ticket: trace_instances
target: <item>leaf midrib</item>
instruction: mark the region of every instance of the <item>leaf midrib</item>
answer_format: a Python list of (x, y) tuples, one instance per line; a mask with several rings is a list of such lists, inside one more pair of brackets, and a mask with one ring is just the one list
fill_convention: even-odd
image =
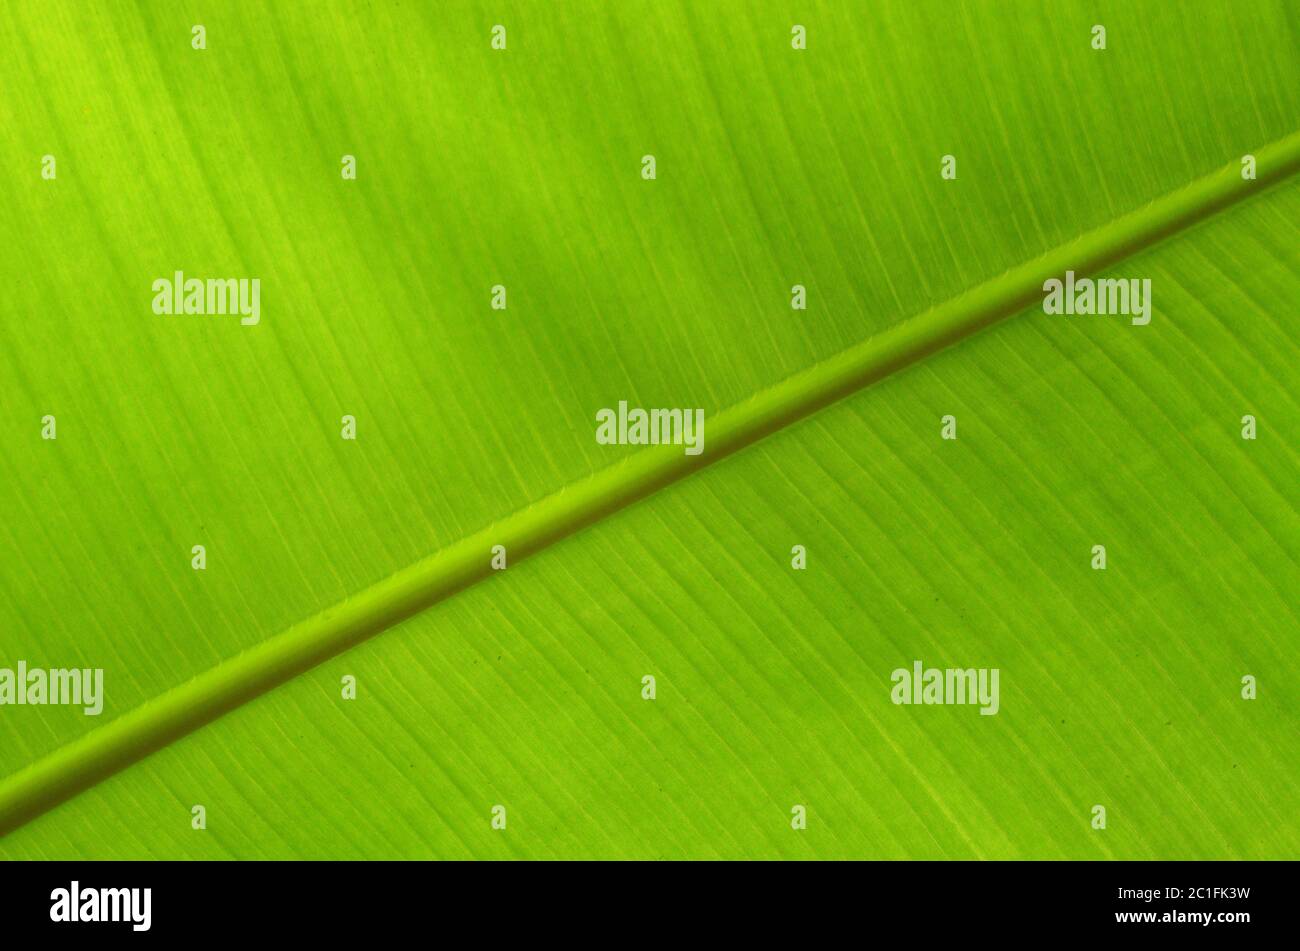
[(975, 287), (768, 388), (706, 420), (704, 454), (689, 457), (677, 446), (646, 447), (612, 466), (556, 492), (233, 657), (43, 757), (0, 782), (0, 836), (7, 833), (81, 791), (259, 695), (490, 575), (491, 546), (504, 545), (511, 564), (837, 401), (1017, 313), (1040, 297), (1043, 281), (1071, 269), (1080, 275), (1098, 272), (1300, 171), (1300, 130), (1256, 151), (1257, 180), (1244, 181), (1237, 161)]

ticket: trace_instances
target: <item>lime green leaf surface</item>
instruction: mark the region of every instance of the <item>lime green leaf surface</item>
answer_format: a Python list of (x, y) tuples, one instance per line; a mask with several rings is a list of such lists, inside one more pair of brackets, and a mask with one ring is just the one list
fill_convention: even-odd
[[(0, 706), (0, 813), (26, 822), (0, 840), (2, 857), (302, 856), (1293, 857), (1300, 851), (1296, 711), (1286, 701), (1300, 643), (1294, 316), (1300, 285), (1295, 171), (1300, 74), (1294, 6), (1125, 4), (825, 3), (803, 14), (809, 49), (790, 49), (790, 15), (777, 4), (268, 5), (235, 3), (206, 16), (208, 49), (190, 48), (192, 16), (162, 4), (13, 4), (0, 12), (6, 259), (0, 479), (0, 665), (104, 667), (105, 711)], [(1153, 320), (1046, 316), (1026, 292), (1074, 258), (1111, 276), (1152, 279)], [(701, 406), (712, 428), (701, 459), (595, 443), (594, 412), (621, 399), (643, 406)], [(153, 315), (150, 282), (173, 273), (261, 277), (263, 321)], [(1002, 670), (1000, 713), (890, 703), (890, 672), (914, 662)], [(492, 525), (535, 528), (509, 568), (483, 584)], [(1237, 173), (1246, 152), (1261, 157), (1256, 184)], [(357, 416), (358, 440), (339, 439), (342, 414)], [(808, 310), (790, 309), (791, 285), (808, 287)], [(208, 547), (208, 569), (190, 570), (191, 545)], [(496, 22), (508, 24), (508, 50), (489, 47)], [(1258, 677), (1259, 699), (1241, 699), (1241, 676)], [(1257, 417), (1259, 439), (1240, 439), (1242, 415)], [(946, 414), (960, 421), (957, 441), (938, 438)], [(58, 440), (40, 439), (43, 415), (58, 417)], [(343, 154), (357, 155), (357, 180), (339, 177)], [(791, 546), (807, 546), (808, 569), (791, 570)], [(190, 829), (191, 805), (206, 806), (208, 829)], [(508, 287), (507, 310), (488, 306), (494, 284)], [(1096, 22), (1107, 24), (1108, 49), (1089, 46)], [(1093, 805), (1107, 806), (1108, 829), (1089, 827)], [(957, 179), (940, 178), (942, 155), (957, 156)], [(357, 677), (357, 700), (340, 698), (342, 676)], [(642, 155), (656, 155), (657, 179), (641, 179)], [(1108, 550), (1106, 571), (1088, 565), (1094, 544)], [(383, 600), (414, 577), (408, 604)], [(357, 630), (325, 637), (352, 610)]]

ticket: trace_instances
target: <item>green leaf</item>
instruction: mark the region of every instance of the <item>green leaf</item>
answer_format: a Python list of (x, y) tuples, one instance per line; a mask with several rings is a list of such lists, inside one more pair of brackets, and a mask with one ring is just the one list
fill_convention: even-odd
[[(1290, 318), (1300, 294), (1297, 242), (1300, 78), (1294, 12), (1284, 5), (1041, 4), (823, 4), (803, 15), (809, 48), (791, 49), (789, 15), (776, 4), (590, 4), (496, 10), (234, 5), (207, 19), (207, 50), (190, 48), (190, 21), (160, 4), (6, 8), (2, 153), (13, 200), (0, 212), (14, 319), (4, 326), (0, 664), (105, 669), (105, 709), (0, 706), (0, 855), (7, 857), (1294, 857), (1297, 852), (1296, 716), (1283, 697), (1295, 677), (1300, 554)], [(705, 453), (597, 444), (594, 413), (619, 402), (705, 409)], [(153, 315), (150, 283), (173, 272), (262, 279), (262, 321)], [(1152, 280), (1152, 322), (1043, 314), (1042, 281), (1065, 271)], [(891, 703), (892, 671), (928, 666), (1000, 669), (1000, 711)], [(509, 569), (490, 571), (491, 545), (507, 546)], [(791, 285), (808, 287), (808, 310), (790, 309)], [(507, 24), (508, 49), (490, 48), (493, 23)], [(356, 441), (339, 439), (341, 415), (357, 417)], [(489, 307), (494, 284), (508, 287), (508, 309)], [(58, 439), (40, 439), (43, 415), (57, 416)], [(357, 156), (356, 181), (339, 176), (342, 155)], [(191, 570), (193, 544), (206, 545), (208, 568)], [(942, 416), (957, 418), (958, 439), (940, 439)], [(791, 569), (791, 546), (807, 547), (807, 569)]]

